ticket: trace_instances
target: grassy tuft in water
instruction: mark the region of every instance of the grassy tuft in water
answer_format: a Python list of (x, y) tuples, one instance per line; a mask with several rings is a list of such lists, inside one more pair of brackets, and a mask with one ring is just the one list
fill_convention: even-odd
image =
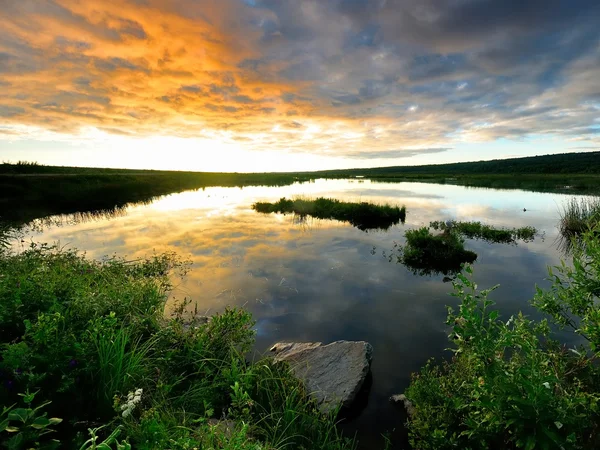
[(488, 242), (499, 243), (513, 243), (518, 240), (522, 240), (527, 242), (533, 240), (538, 231), (533, 227), (509, 228), (497, 228), (477, 222), (469, 222), (451, 221), (449, 222), (435, 221), (430, 223), (430, 227), (435, 230), (452, 231), (470, 239), (481, 239)]
[(433, 235), (426, 226), (419, 229), (409, 230), (405, 233), (406, 243), (399, 258), (400, 262), (417, 273), (424, 275), (435, 273), (451, 274), (460, 271), (462, 263), (473, 263), (477, 258), (477, 254), (471, 251), (464, 249), (464, 241), (455, 233), (449, 232)]
[(572, 198), (563, 205), (563, 209), (560, 213), (560, 220), (559, 227), (561, 236), (568, 241), (578, 237), (589, 230), (597, 227), (600, 223), (600, 197), (586, 197), (582, 198)]
[(292, 213), (302, 216), (310, 216), (321, 219), (330, 219), (348, 222), (361, 230), (376, 229), (386, 229), (400, 222), (404, 223), (406, 216), (406, 207), (393, 206), (388, 204), (380, 205), (364, 202), (344, 202), (334, 199), (320, 197), (316, 199), (308, 199), (298, 198), (293, 200), (282, 198), (277, 202), (273, 203), (265, 202), (258, 202), (252, 205), (253, 209), (261, 213), (281, 213), (285, 214)]
[(206, 322), (184, 320), (183, 304), (172, 318), (165, 318), (164, 306), (173, 281), (187, 271), (187, 265), (172, 254), (164, 254), (134, 262), (113, 258), (101, 262), (89, 260), (82, 254), (49, 246), (33, 244), (30, 248), (18, 254), (0, 248), (0, 405), (0, 446), (16, 450), (66, 448), (86, 450), (96, 448), (174, 449), (181, 450), (197, 448), (242, 450), (318, 448), (332, 450), (353, 449), (356, 445), (340, 436), (335, 424), (335, 416), (322, 416), (300, 381), (293, 377), (287, 366), (267, 360), (250, 363), (244, 358), (254, 343), (253, 319), (244, 310), (228, 309)]

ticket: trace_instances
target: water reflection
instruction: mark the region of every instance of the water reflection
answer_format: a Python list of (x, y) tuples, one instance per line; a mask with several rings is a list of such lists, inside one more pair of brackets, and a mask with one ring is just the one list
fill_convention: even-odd
[[(394, 429), (401, 435), (403, 416), (386, 401), (390, 395), (402, 392), (409, 382), (410, 373), (416, 371), (431, 357), (443, 356), (448, 345), (445, 326), (446, 306), (457, 302), (449, 294), (450, 286), (442, 282), (443, 275), (418, 276), (402, 265), (391, 264), (372, 249), (390, 249), (394, 242), (405, 245), (404, 231), (426, 225), (435, 220), (480, 221), (500, 227), (533, 226), (550, 238), (511, 246), (467, 239), (465, 246), (479, 255), (474, 267), (476, 281), (483, 289), (500, 282), (501, 288), (492, 294), (504, 316), (521, 310), (532, 316), (537, 315), (527, 302), (533, 297), (536, 282), (545, 287), (546, 265), (559, 263), (560, 253), (552, 244), (557, 234), (558, 207), (567, 196), (516, 191), (510, 192), (415, 183), (381, 184), (318, 180), (314, 183), (281, 187), (211, 188), (168, 196), (147, 205), (130, 206), (124, 212), (96, 220), (67, 221), (62, 225), (32, 231), (32, 239), (80, 248), (95, 258), (117, 253), (132, 259), (156, 252), (175, 251), (194, 262), (192, 270), (186, 279), (175, 287), (169, 308), (176, 299), (191, 298), (189, 308), (207, 315), (230, 306), (243, 306), (253, 313), (257, 323), (257, 352), (263, 352), (276, 341), (330, 341), (341, 339), (370, 341), (374, 348), (373, 383), (367, 407), (359, 417), (344, 427), (357, 432), (364, 448), (381, 447), (380, 433)], [(365, 233), (347, 224), (328, 220), (300, 220), (292, 216), (256, 214), (251, 208), (252, 203), (294, 196), (323, 196), (349, 201), (369, 201), (407, 205), (406, 226), (396, 225), (387, 230)]]

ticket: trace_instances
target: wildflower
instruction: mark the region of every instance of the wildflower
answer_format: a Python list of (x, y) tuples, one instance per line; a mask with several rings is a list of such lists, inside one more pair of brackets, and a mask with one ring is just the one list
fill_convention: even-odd
[(129, 392), (127, 396), (127, 401), (125, 404), (121, 405), (122, 417), (126, 418), (131, 415), (132, 412), (135, 408), (141, 401), (143, 390), (141, 388), (134, 391)]
[(551, 389), (551, 387), (549, 383), (548, 382), (544, 382), (543, 385), (545, 387), (548, 389)]

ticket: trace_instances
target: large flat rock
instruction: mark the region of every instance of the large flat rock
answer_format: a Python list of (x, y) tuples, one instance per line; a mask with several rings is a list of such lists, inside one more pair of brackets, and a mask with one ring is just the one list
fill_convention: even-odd
[(350, 407), (360, 390), (369, 372), (372, 358), (372, 347), (368, 342), (338, 341), (325, 345), (321, 343), (277, 343), (271, 349), (275, 354), (275, 361), (285, 361), (289, 363), (294, 375), (304, 382), (308, 392), (318, 401), (321, 411), (326, 413), (337, 408), (340, 403), (346, 407)]

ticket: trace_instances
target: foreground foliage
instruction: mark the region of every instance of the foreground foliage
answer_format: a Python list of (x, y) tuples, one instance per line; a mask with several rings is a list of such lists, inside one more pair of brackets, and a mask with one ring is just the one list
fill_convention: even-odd
[(406, 218), (406, 206), (379, 205), (365, 202), (344, 202), (334, 199), (320, 197), (314, 200), (300, 198), (292, 200), (284, 198), (275, 203), (263, 202), (256, 202), (252, 207), (259, 213), (293, 213), (303, 216), (307, 215), (321, 219), (330, 219), (348, 222), (361, 230), (374, 229), (386, 229), (400, 222), (404, 223)]
[(213, 448), (242, 449), (311, 448), (334, 449), (353, 448), (353, 443), (342, 439), (335, 427), (334, 416), (321, 416), (299, 381), (292, 377), (287, 367), (265, 360), (250, 364), (244, 356), (254, 343), (253, 321), (247, 312), (229, 309), (206, 323), (186, 322), (183, 316), (184, 304), (173, 319), (164, 319), (164, 304), (174, 276), (184, 274), (186, 265), (168, 253), (132, 263), (116, 258), (100, 262), (92, 261), (77, 253), (52, 247), (33, 245), (21, 254), (0, 251), (0, 406), (0, 446), (13, 450), (66, 448), (89, 449), (172, 449)]
[(494, 288), (478, 292), (476, 283), (462, 273), (454, 283), (455, 295), (463, 301), (457, 313), (449, 308), (448, 324), (452, 326), (451, 340), (454, 345), (452, 361), (440, 365), (429, 364), (414, 376), (406, 394), (415, 405), (415, 413), (408, 423), (412, 444), (419, 449), (514, 449), (594, 449), (600, 446), (600, 370), (596, 362), (600, 348), (600, 243), (593, 231), (585, 234), (586, 245), (578, 246), (573, 258), (573, 268), (565, 264), (550, 271), (553, 287), (546, 291), (538, 289), (533, 304), (550, 315), (556, 325), (572, 327), (574, 332), (588, 340), (589, 345), (574, 349), (560, 344), (552, 338), (551, 324), (546, 321), (532, 321), (520, 313), (503, 322), (488, 296)]

